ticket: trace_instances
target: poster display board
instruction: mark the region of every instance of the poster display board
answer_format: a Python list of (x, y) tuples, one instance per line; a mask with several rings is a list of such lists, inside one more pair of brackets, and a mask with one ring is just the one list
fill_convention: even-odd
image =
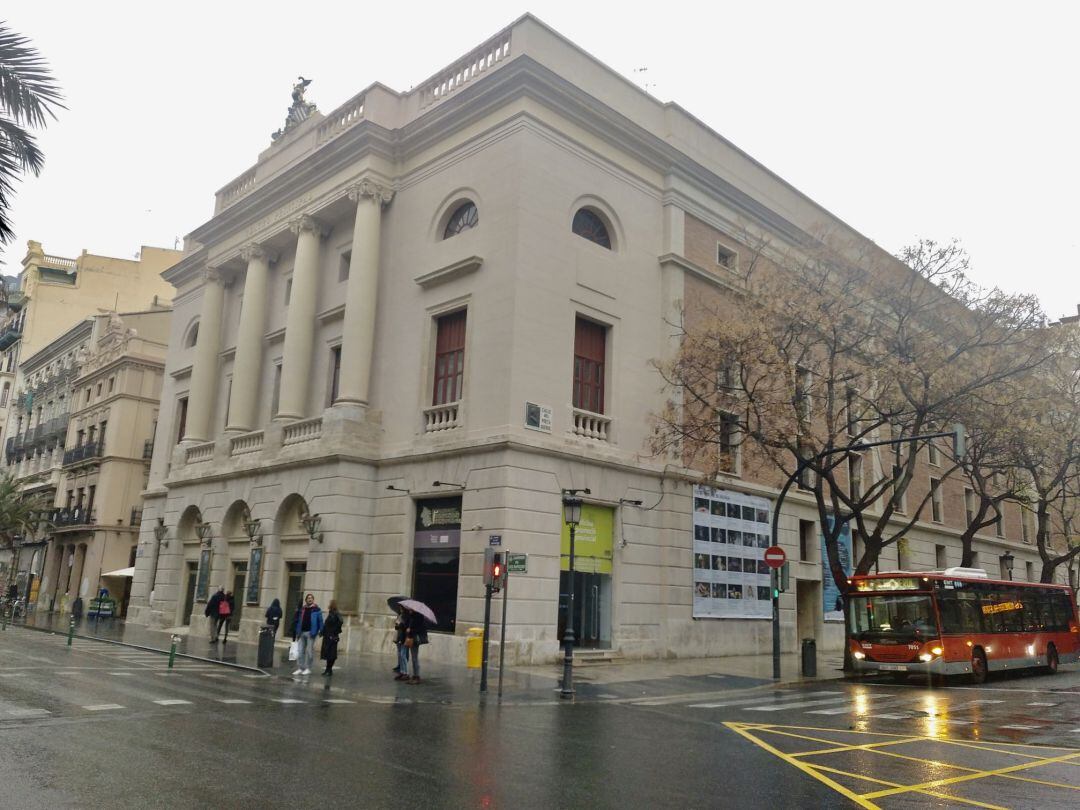
[(695, 485), (693, 520), (693, 617), (698, 618), (742, 618), (771, 619), (770, 570), (764, 560), (764, 550), (771, 545), (771, 502), (766, 498)]
[[(820, 536), (822, 568), (822, 586), (824, 621), (829, 622), (844, 622), (843, 605), (840, 591), (835, 581), (829, 566), (824, 532)], [(853, 572), (852, 555), (852, 541), (849, 524), (845, 522), (837, 539), (838, 549), (841, 564), (845, 573), (849, 575)], [(834, 518), (830, 515), (828, 519), (831, 528)]]

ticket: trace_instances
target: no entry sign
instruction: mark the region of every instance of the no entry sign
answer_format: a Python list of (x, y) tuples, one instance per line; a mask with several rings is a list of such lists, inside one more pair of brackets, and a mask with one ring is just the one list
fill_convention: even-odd
[(782, 567), (786, 559), (786, 555), (783, 549), (778, 546), (771, 546), (764, 551), (764, 560), (769, 567), (776, 569)]

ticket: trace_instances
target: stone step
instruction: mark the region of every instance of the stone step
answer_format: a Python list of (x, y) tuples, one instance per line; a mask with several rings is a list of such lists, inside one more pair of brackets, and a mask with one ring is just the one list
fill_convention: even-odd
[[(575, 666), (603, 665), (604, 664), (623, 663), (625, 660), (624, 656), (617, 650), (605, 649), (574, 649), (573, 659)], [(558, 657), (558, 662), (561, 667), (564, 657), (561, 651)]]

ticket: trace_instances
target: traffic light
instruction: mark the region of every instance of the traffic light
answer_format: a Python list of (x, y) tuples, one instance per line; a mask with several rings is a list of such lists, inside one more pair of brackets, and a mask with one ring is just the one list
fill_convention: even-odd
[(773, 600), (777, 600), (779, 598), (780, 590), (780, 578), (778, 569), (772, 568), (774, 569), (770, 569), (771, 577), (770, 575), (771, 596)]
[(789, 577), (790, 575), (790, 562), (785, 562), (780, 569), (780, 583), (779, 588), (780, 592), (784, 592), (788, 591), (790, 583)]
[(498, 591), (502, 587), (506, 572), (505, 561), (505, 556), (502, 552), (498, 552), (493, 548), (485, 547), (484, 570), (484, 584), (492, 589), (492, 591)]

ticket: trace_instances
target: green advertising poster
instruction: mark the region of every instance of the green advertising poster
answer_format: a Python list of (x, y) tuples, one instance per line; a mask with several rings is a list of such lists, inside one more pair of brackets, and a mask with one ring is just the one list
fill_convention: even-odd
[[(610, 508), (583, 503), (580, 522), (575, 531), (575, 570), (590, 573), (612, 574), (614, 511)], [(564, 523), (562, 527), (561, 558), (560, 570), (569, 571), (570, 532), (568, 526)]]

